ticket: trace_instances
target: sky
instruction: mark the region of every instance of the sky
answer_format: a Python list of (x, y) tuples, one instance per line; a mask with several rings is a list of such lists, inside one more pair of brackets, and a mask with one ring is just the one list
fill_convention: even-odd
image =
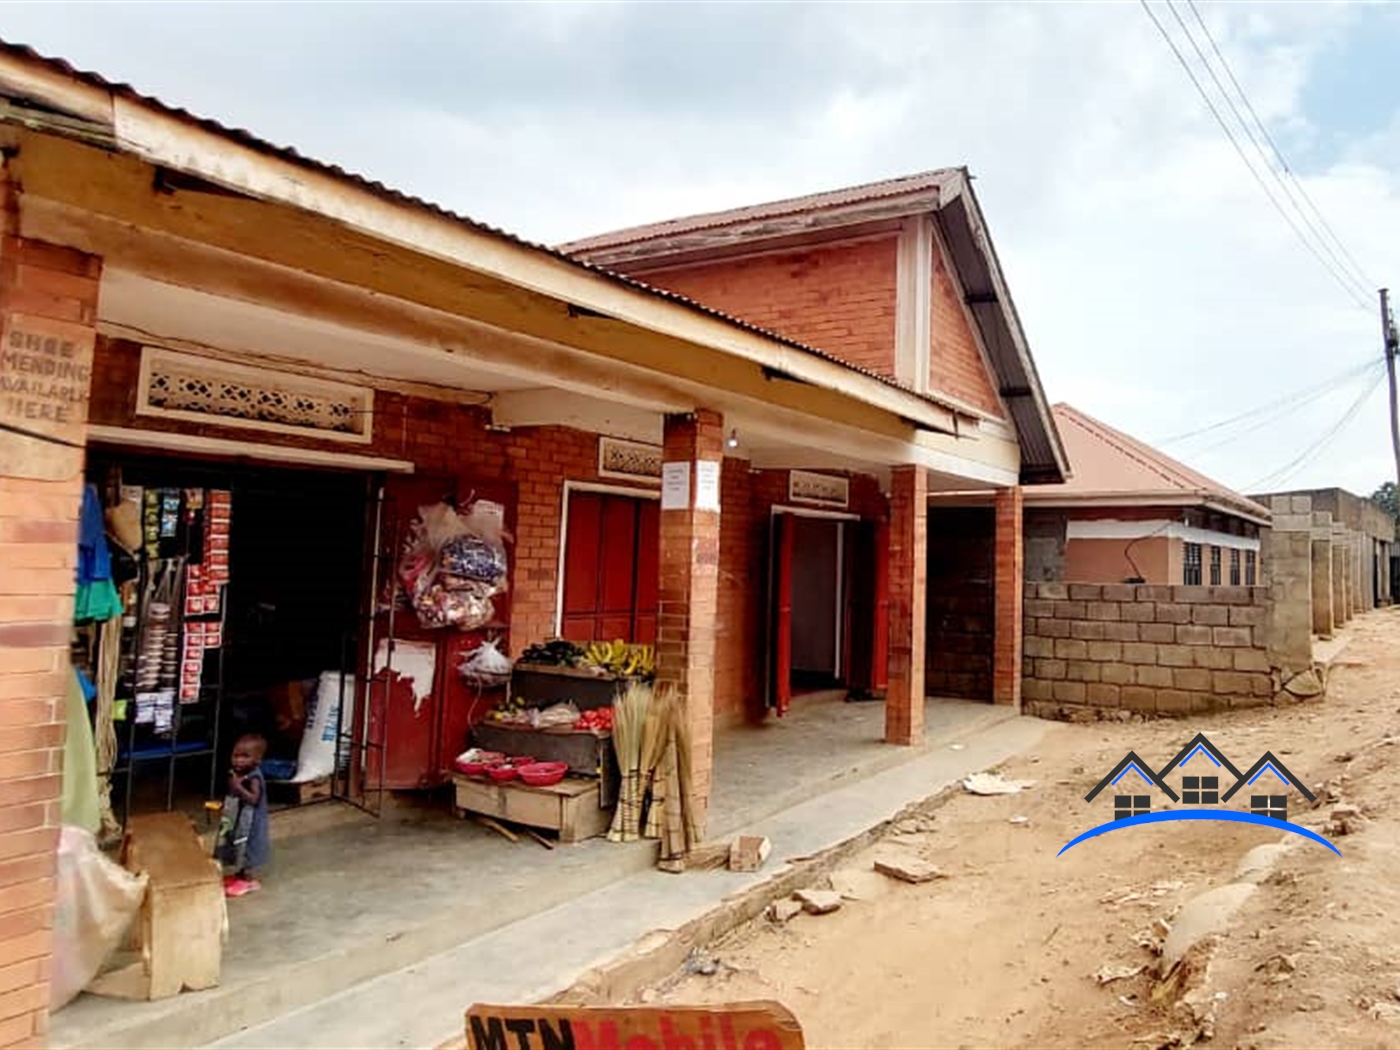
[[(1345, 3), (1242, 3), (1196, 0), (1196, 9), (1297, 182), (1281, 187), (1256, 155), (1254, 166), (1299, 230), (1322, 229), (1304, 194), (1341, 242), (1313, 248), (1332, 268), (1359, 269), (1349, 294), (1266, 198), (1139, 3), (665, 3), (0, 4), (0, 34), (176, 104), (540, 242), (553, 243), (621, 226), (811, 192), (943, 166), (969, 166), (1047, 393), (1159, 447), (1242, 492), (1339, 485), (1365, 495), (1394, 475), (1375, 288), (1400, 282), (1400, 78), (1394, 76), (1400, 5)], [(1208, 90), (1214, 87), (1164, 0), (1150, 5)], [(1215, 58), (1186, 0), (1173, 5), (1206, 55)]]

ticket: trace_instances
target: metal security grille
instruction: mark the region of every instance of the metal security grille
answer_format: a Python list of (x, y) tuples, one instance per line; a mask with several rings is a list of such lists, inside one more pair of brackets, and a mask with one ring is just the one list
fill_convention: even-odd
[(1239, 586), (1241, 581), (1240, 568), (1240, 552), (1237, 548), (1230, 551), (1230, 557), (1229, 582), (1231, 586)]
[(1257, 581), (1256, 556), (1256, 552), (1252, 551), (1245, 551), (1245, 585), (1250, 586), (1255, 586)]
[(1202, 544), (1186, 542), (1184, 548), (1183, 585), (1202, 585)]
[(1210, 584), (1218, 587), (1221, 583), (1221, 571), (1222, 561), (1221, 548), (1217, 546), (1210, 547)]
[(334, 439), (367, 442), (371, 436), (373, 391), (363, 388), (223, 362), (147, 347), (143, 355), (140, 413), (207, 422), (221, 420), (262, 429), (311, 434)]

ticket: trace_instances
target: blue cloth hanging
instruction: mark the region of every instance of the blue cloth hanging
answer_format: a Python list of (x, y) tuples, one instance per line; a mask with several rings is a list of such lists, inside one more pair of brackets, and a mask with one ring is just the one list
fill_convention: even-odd
[(78, 585), (84, 585), (111, 579), (110, 553), (107, 545), (103, 512), (96, 487), (90, 484), (85, 486), (80, 521), (78, 547)]

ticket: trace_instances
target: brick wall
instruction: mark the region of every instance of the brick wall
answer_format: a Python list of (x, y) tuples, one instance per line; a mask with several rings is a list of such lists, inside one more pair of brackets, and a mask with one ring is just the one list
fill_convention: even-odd
[(993, 684), (995, 551), (993, 512), (988, 508), (930, 508), (928, 515), (926, 687), (929, 696), (948, 696), (984, 701), (992, 697)]
[(1271, 703), (1278, 689), (1266, 648), (1268, 588), (1026, 583), (1024, 607), (1024, 710), (1043, 717), (1091, 718), (1101, 712), (1131, 712), (1173, 716)]
[[(0, 451), (0, 474), (27, 473), (32, 477), (0, 476), (0, 1047), (41, 1044), (47, 1032), (55, 862), (61, 807), (64, 695), (67, 688), (82, 461), (81, 452), (50, 445), (41, 453), (53, 469), (27, 470), (22, 466), (26, 451), (7, 443)], [(90, 340), (102, 264), (91, 256), (14, 236), (14, 203), (7, 180), (0, 173), (0, 315), (8, 327), (15, 314), (74, 325)], [(82, 441), (87, 404), (74, 404), (63, 437), (71, 441)]]
[(935, 250), (930, 308), (930, 385), (933, 390), (941, 391), (1000, 418), (1005, 418), (1005, 413), (992, 382), (953, 278), (939, 252)]
[(708, 263), (638, 274), (644, 281), (689, 297), (750, 322), (827, 351), (846, 360), (885, 375), (893, 375), (896, 301), (896, 238), (891, 237)]

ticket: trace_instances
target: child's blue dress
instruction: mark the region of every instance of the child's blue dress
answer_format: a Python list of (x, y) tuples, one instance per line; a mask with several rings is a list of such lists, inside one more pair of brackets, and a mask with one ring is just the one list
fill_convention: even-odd
[(243, 777), (245, 784), (255, 780), (258, 786), (258, 802), (250, 804), (231, 792), (224, 801), (219, 841), (215, 851), (218, 859), (238, 873), (256, 870), (264, 866), (271, 857), (270, 830), (266, 783), (259, 765)]

